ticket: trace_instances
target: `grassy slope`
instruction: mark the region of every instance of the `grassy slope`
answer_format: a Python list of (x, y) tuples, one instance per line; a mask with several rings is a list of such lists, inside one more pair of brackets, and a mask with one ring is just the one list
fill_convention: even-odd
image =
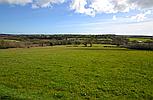
[(153, 51), (140, 51), (121, 49), (116, 49), (114, 50), (97, 47), (89, 48), (85, 48), (77, 47), (79, 48), (65, 47), (53, 47), (51, 48), (40, 48), (20, 49), (16, 49), (0, 50), (0, 95), (1, 99), (14, 100), (26, 99), (39, 100), (66, 99), (75, 100), (88, 99), (95, 100), (93, 99), (108, 100), (127, 100), (136, 100), (134, 99), (143, 100), (153, 100)]
[(152, 41), (151, 38), (129, 38), (130, 41), (135, 41), (133, 40), (145, 42), (148, 41)]

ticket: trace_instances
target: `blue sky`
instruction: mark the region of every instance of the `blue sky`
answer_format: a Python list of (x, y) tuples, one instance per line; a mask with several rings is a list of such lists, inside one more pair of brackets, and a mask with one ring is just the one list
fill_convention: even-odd
[(153, 0), (0, 0), (0, 32), (5, 33), (71, 33), (98, 34), (102, 33), (105, 34), (109, 33), (108, 34), (112, 33), (119, 34), (142, 35), (153, 35)]

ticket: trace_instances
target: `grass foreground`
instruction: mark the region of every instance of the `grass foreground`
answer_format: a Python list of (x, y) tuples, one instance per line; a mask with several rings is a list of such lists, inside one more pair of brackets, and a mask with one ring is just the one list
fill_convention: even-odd
[(85, 100), (83, 99), (92, 100), (153, 100), (153, 51), (143, 51), (115, 48), (93, 47), (89, 48), (81, 47), (71, 47), (60, 46), (56, 47), (33, 48), (21, 49), (12, 49), (0, 50), (0, 100), (55, 100), (59, 99), (64, 100)]

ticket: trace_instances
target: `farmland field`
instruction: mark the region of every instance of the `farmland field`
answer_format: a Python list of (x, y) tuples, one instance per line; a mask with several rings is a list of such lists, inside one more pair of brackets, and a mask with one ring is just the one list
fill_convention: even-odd
[(122, 48), (106, 48), (98, 46), (99, 47), (74, 47), (56, 46), (54, 47), (50, 47), (19, 49), (6, 49), (0, 50), (0, 100), (55, 100), (59, 99), (63, 100), (85, 100), (83, 99), (92, 100), (153, 100), (153, 51), (146, 51), (130, 50)]
[(152, 41), (152, 39), (150, 38), (129, 38), (130, 41), (140, 41), (144, 42), (148, 41)]

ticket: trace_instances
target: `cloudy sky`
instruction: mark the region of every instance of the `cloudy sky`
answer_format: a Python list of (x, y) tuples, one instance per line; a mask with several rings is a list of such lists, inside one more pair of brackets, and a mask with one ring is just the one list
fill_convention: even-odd
[(121, 34), (144, 35), (153, 35), (153, 0), (0, 0), (0, 32), (5, 33), (91, 33), (89, 34), (96, 33), (112, 33)]

